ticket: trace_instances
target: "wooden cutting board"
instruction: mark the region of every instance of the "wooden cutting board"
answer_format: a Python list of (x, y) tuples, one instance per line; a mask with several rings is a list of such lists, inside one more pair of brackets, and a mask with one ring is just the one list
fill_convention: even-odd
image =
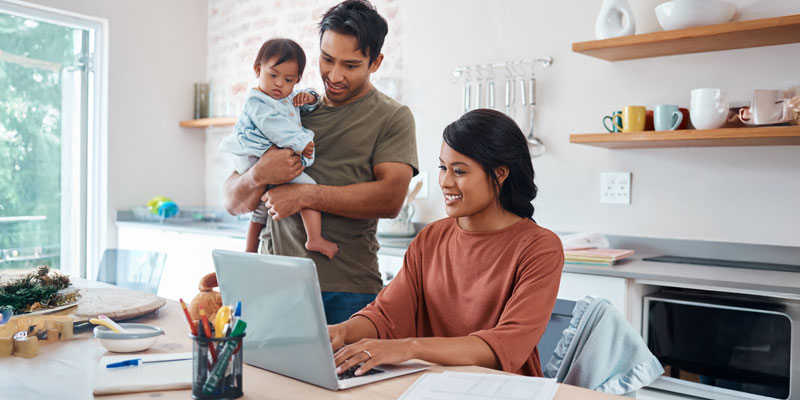
[(153, 294), (135, 291), (123, 288), (117, 288), (107, 284), (108, 288), (84, 287), (79, 287), (81, 296), (76, 305), (71, 307), (50, 313), (47, 315), (70, 315), (76, 323), (87, 322), (90, 318), (94, 318), (100, 315), (105, 315), (116, 321), (120, 321), (133, 318), (153, 312), (166, 304), (166, 300)]
[(166, 300), (153, 294), (121, 288), (81, 288), (81, 297), (76, 308), (72, 309), (68, 314), (77, 322), (83, 322), (100, 315), (105, 315), (116, 321), (129, 319), (155, 311), (166, 304)]

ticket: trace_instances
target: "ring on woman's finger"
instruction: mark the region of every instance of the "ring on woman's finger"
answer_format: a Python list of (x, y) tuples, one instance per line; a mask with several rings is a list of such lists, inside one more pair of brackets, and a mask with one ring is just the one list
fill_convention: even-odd
[(371, 353), (367, 350), (366, 349), (361, 352), (363, 352), (367, 354), (368, 358), (369, 361), (372, 357)]

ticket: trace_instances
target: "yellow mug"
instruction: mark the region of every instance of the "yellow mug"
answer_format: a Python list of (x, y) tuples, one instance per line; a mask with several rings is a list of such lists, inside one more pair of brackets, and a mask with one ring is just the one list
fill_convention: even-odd
[(644, 131), (647, 113), (645, 106), (624, 106), (622, 112), (622, 126), (619, 126), (616, 121), (612, 121), (615, 127), (616, 127), (622, 132), (637, 132)]

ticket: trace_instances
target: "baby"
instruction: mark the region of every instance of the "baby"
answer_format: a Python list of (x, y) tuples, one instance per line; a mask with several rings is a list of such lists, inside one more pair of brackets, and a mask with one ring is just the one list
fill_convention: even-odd
[[(234, 160), (237, 173), (242, 174), (249, 170), (271, 146), (291, 149), (300, 155), (304, 168), (312, 165), (315, 153), (313, 139), (314, 133), (301, 125), (300, 114), (312, 111), (318, 107), (320, 97), (312, 90), (301, 91), (293, 89), (301, 78), (305, 65), (305, 54), (297, 43), (288, 39), (271, 39), (263, 44), (254, 63), (254, 68), (258, 81), (258, 87), (250, 90), (241, 114), (231, 134), (221, 141), (220, 150), (231, 153), (236, 156)], [(306, 249), (319, 252), (332, 259), (338, 251), (338, 246), (322, 237), (320, 212), (305, 208), (301, 213), (307, 236)], [(268, 213), (263, 201), (253, 214), (247, 236), (247, 252), (257, 252), (260, 233), (265, 226)], [(302, 172), (292, 183), (315, 184), (314, 180)]]

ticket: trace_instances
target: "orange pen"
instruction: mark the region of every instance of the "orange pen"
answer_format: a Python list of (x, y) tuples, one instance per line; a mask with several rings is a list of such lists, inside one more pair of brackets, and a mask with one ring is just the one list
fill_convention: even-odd
[[(199, 306), (199, 312), (205, 333), (207, 338), (212, 338), (212, 336), (208, 320), (203, 306)], [(211, 353), (212, 357), (212, 362), (216, 363), (217, 359), (216, 348), (213, 342), (209, 342), (209, 349)]]

